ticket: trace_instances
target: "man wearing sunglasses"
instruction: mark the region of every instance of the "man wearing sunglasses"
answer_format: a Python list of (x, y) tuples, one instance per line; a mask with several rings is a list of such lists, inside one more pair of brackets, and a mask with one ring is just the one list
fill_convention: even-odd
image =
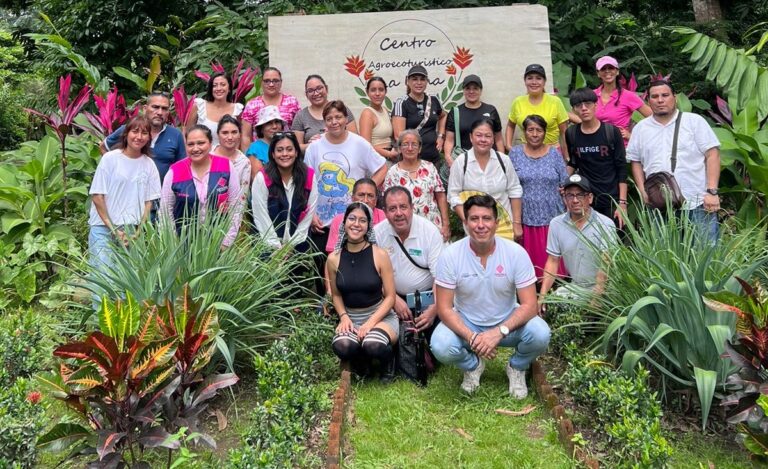
[(545, 265), (539, 300), (540, 304), (551, 288), (557, 276), (559, 263), (562, 259), (572, 279), (572, 284), (587, 288), (595, 288), (599, 293), (605, 280), (603, 274), (599, 269), (598, 253), (617, 240), (616, 229), (612, 220), (590, 207), (593, 200), (592, 188), (589, 181), (582, 175), (574, 174), (567, 179), (563, 187), (563, 196), (566, 208), (566, 213), (553, 218), (549, 226), (547, 241), (547, 250), (548, 258)]

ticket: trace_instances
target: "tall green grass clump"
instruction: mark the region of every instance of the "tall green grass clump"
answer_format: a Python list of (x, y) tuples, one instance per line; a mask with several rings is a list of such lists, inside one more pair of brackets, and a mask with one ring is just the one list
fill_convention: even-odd
[(604, 352), (612, 352), (624, 371), (632, 374), (641, 360), (660, 376), (661, 397), (671, 396), (670, 391), (689, 388), (697, 391), (701, 409), (701, 424), (705, 427), (716, 389), (724, 392), (726, 377), (736, 371), (727, 358), (722, 358), (725, 342), (733, 337), (735, 324), (734, 316), (712, 311), (703, 304), (703, 293), (723, 290), (740, 291), (735, 277), (750, 278), (764, 267), (768, 259), (765, 228), (760, 226), (741, 228), (722, 224), (719, 242), (712, 244), (699, 239), (692, 223), (685, 217), (668, 217), (657, 211), (639, 206), (635, 223), (626, 227), (626, 240), (599, 253), (603, 271), (608, 274), (604, 290), (599, 296), (590, 290), (572, 288), (571, 295), (552, 297), (551, 301), (568, 301), (579, 305), (587, 311), (585, 322), (574, 326), (586, 328), (597, 335), (596, 348), (602, 345)]
[[(235, 243), (227, 249), (221, 248), (230, 220), (225, 216), (211, 216), (204, 222), (185, 225), (179, 234), (167, 223), (145, 224), (127, 248), (117, 247), (112, 265), (99, 272), (91, 269), (80, 274), (84, 287), (95, 294), (119, 299), (129, 292), (140, 302), (146, 300), (161, 304), (182, 295), (184, 285), (188, 283), (193, 297), (203, 297), (206, 303), (215, 304), (224, 336), (217, 338), (218, 349), (230, 368), (236, 360), (242, 363), (251, 362), (250, 357), (277, 337), (285, 335), (293, 328), (293, 312), (317, 305), (317, 298), (309, 288), (314, 274), (311, 255), (294, 252), (290, 247), (274, 250), (256, 236), (240, 233)], [(82, 314), (81, 323), (95, 320), (93, 312), (88, 308)]]

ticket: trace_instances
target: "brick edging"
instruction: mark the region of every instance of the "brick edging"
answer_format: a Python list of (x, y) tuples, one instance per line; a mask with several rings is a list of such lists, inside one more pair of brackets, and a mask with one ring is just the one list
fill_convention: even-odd
[(557, 427), (560, 441), (563, 445), (570, 456), (592, 469), (597, 469), (601, 466), (598, 461), (590, 457), (581, 447), (576, 447), (573, 441), (574, 427), (572, 420), (566, 416), (565, 409), (556, 393), (554, 393), (553, 388), (547, 381), (546, 374), (540, 362), (537, 360), (533, 362), (531, 369), (533, 382), (538, 394), (555, 420)]
[(325, 467), (329, 469), (340, 469), (341, 452), (343, 437), (345, 414), (350, 393), (351, 377), (349, 368), (343, 365), (341, 373), (339, 385), (333, 396), (333, 405), (332, 409), (328, 435), (328, 444), (325, 459)]

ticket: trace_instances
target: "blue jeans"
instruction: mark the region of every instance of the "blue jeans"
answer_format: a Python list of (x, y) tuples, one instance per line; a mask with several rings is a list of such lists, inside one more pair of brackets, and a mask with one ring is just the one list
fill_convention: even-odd
[(708, 212), (704, 210), (703, 205), (699, 205), (698, 207), (687, 211), (682, 211), (683, 214), (687, 214), (690, 220), (696, 228), (697, 235), (701, 241), (712, 245), (716, 244), (719, 238), (719, 226), (717, 213), (713, 212)]
[[(90, 227), (88, 242), (89, 248), (89, 264), (92, 270), (100, 272), (104, 272), (105, 268), (112, 266), (113, 262), (112, 258), (114, 250), (114, 244), (113, 237), (109, 229), (103, 225), (95, 225)], [(101, 301), (100, 295), (93, 293), (93, 306), (95, 310), (99, 309)]]
[[(498, 344), (499, 347), (516, 347), (516, 353), (509, 359), (509, 365), (513, 368), (519, 370), (526, 370), (534, 359), (546, 351), (550, 338), (550, 329), (546, 322), (537, 315), (521, 327), (513, 331)], [(434, 355), (440, 362), (456, 366), (465, 371), (475, 370), (479, 363), (479, 358), (471, 349), (468, 342), (456, 334), (443, 323), (440, 323), (433, 333), (431, 341), (431, 348)], [(482, 332), (499, 326), (498, 325), (488, 326), (475, 325), (460, 314), (465, 325), (474, 332)]]

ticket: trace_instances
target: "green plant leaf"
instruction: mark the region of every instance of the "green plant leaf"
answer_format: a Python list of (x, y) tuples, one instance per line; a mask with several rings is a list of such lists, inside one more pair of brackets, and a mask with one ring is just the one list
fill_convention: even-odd
[(30, 303), (34, 298), (37, 291), (36, 276), (34, 270), (30, 269), (24, 269), (14, 278), (14, 285), (17, 295), (26, 303)]
[(717, 372), (710, 370), (705, 370), (698, 367), (694, 367), (694, 374), (701, 406), (702, 426), (702, 431), (705, 430), (712, 402), (717, 381)]
[(58, 423), (49, 432), (39, 438), (37, 442), (37, 447), (41, 449), (53, 452), (57, 452), (62, 451), (77, 442), (90, 436), (92, 432), (81, 425), (68, 423)]

